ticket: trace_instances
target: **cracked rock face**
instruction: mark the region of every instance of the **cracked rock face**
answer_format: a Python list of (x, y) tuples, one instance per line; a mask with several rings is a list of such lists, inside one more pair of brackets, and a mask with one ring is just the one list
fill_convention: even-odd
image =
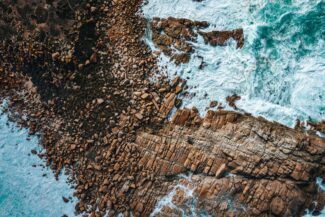
[[(315, 136), (310, 136), (278, 124), (269, 122), (263, 119), (228, 111), (209, 111), (205, 118), (200, 118), (195, 110), (184, 109), (177, 112), (172, 122), (157, 132), (140, 132), (134, 144), (141, 152), (142, 159), (139, 161), (139, 165), (152, 172), (154, 176), (161, 177), (161, 186), (169, 186), (160, 188), (162, 194), (166, 190), (165, 194), (171, 191), (171, 186), (176, 186), (176, 193), (172, 197), (173, 204), (178, 204), (177, 209), (172, 206), (165, 205), (157, 216), (179, 215), (180, 209), (190, 210), (189, 200), (195, 200), (195, 211), (197, 215), (203, 212), (215, 216), (301, 216), (306, 208), (322, 209), (324, 205), (324, 194), (318, 191), (315, 181), (316, 176), (324, 176), (325, 166), (325, 140)], [(158, 201), (159, 195), (158, 198), (143, 197), (143, 204), (154, 204), (151, 200)], [(189, 171), (194, 174), (190, 179), (176, 176)], [(188, 197), (185, 189), (193, 191), (193, 197)], [(150, 192), (159, 190), (152, 190), (149, 186), (146, 190)], [(317, 207), (313, 207), (313, 201), (317, 201)], [(180, 183), (184, 188), (177, 187)], [(148, 207), (145, 211), (151, 211)]]
[[(318, 211), (324, 207), (324, 194), (318, 191), (315, 181), (316, 176), (324, 177), (324, 163), (325, 141), (316, 135), (310, 135), (302, 128), (291, 129), (262, 119), (227, 111), (208, 112), (206, 117), (200, 118), (196, 109), (178, 110), (171, 123), (166, 120), (171, 111), (183, 102), (178, 98), (186, 89), (186, 81), (178, 77), (171, 81), (166, 76), (159, 76), (159, 82), (153, 84), (151, 77), (159, 75), (156, 58), (142, 41), (147, 21), (137, 15), (143, 0), (130, 1), (124, 0), (115, 1), (39, 0), (22, 1), (5, 0), (0, 3), (0, 38), (5, 40), (0, 45), (0, 55), (3, 62), (0, 67), (0, 99), (9, 97), (14, 121), (29, 129), (31, 134), (38, 133), (42, 135), (41, 144), (47, 151), (41, 155), (57, 176), (63, 167), (67, 169), (75, 187), (75, 195), (79, 200), (75, 207), (77, 212), (90, 216), (114, 216), (122, 213), (126, 216), (180, 216), (183, 212), (189, 215), (236, 216), (301, 216), (307, 207)], [(157, 47), (177, 63), (187, 62), (194, 48), (192, 43), (202, 36), (206, 43), (215, 46), (223, 46), (230, 37), (237, 41), (238, 48), (243, 47), (243, 30), (205, 32), (209, 23), (173, 18), (164, 19), (156, 18), (152, 22), (153, 40)], [(239, 96), (234, 95), (227, 98), (228, 104), (236, 109), (235, 102)], [(311, 130), (324, 132), (324, 124), (313, 124)], [(172, 203), (162, 204), (160, 200), (168, 197)], [(220, 109), (222, 105), (215, 101), (210, 106)]]

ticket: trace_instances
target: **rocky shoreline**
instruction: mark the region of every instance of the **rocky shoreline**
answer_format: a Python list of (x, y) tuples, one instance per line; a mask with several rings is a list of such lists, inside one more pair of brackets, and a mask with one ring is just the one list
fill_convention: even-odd
[[(314, 209), (316, 214), (325, 206), (324, 194), (318, 191), (315, 182), (317, 176), (325, 177), (325, 140), (315, 135), (307, 135), (301, 128), (293, 129), (255, 117), (227, 111), (208, 112), (205, 118), (199, 117), (195, 109), (178, 110), (170, 123), (167, 118), (172, 109), (181, 105), (180, 95), (186, 94), (186, 82), (178, 77), (171, 81), (159, 72), (155, 56), (143, 41), (147, 22), (139, 13), (142, 0), (131, 1), (121, 0), (92, 2), (55, 0), (51, 1), (18, 1), (14, 3), (8, 0), (0, 3), (0, 30), (2, 42), (0, 46), (0, 98), (9, 100), (9, 113), (12, 120), (29, 129), (31, 134), (38, 134), (42, 145), (46, 150), (45, 154), (33, 152), (46, 160), (57, 176), (64, 167), (71, 178), (76, 197), (81, 201), (76, 204), (76, 212), (89, 216), (103, 216), (108, 212), (111, 217), (121, 213), (125, 216), (150, 216), (158, 201), (180, 183), (192, 189), (198, 201), (196, 215), (203, 211), (214, 216), (301, 216), (306, 208)], [(179, 47), (184, 53), (183, 57), (189, 55), (190, 49), (181, 38), (192, 39), (193, 34), (186, 35), (193, 26), (209, 24), (171, 18), (158, 28), (169, 26), (170, 33), (166, 40), (173, 44), (184, 45)], [(241, 30), (220, 32), (200, 33), (212, 46), (223, 45), (226, 40), (233, 36), (240, 49), (244, 43)], [(187, 211), (189, 199), (179, 190), (172, 200)], [(182, 215), (178, 211), (170, 207), (164, 207), (157, 216)], [(194, 174), (191, 180), (181, 178), (177, 175), (190, 172)], [(152, 25), (158, 26), (158, 18)], [(180, 63), (186, 60), (178, 58)], [(176, 25), (170, 27), (171, 21)], [(312, 201), (317, 201), (316, 207)]]
[(227, 41), (230, 39), (234, 39), (237, 44), (237, 48), (243, 48), (244, 42), (243, 29), (238, 29), (231, 31), (219, 31), (203, 32), (210, 24), (204, 21), (193, 21), (186, 19), (182, 19), (171, 17), (164, 19), (155, 17), (151, 22), (152, 39), (154, 43), (165, 55), (170, 57), (177, 65), (183, 63), (188, 63), (190, 56), (195, 48), (195, 47), (192, 43), (197, 40), (199, 34), (202, 36), (206, 44), (210, 44), (212, 46), (225, 46)]

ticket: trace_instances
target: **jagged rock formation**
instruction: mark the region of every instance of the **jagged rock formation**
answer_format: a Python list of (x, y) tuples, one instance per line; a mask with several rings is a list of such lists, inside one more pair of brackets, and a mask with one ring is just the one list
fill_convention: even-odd
[(232, 38), (237, 42), (237, 48), (242, 48), (244, 45), (244, 40), (243, 29), (234, 29), (236, 30), (228, 31), (221, 31), (203, 32), (199, 32), (200, 35), (202, 35), (206, 44), (209, 44), (213, 46), (221, 46), (225, 45), (226, 41)]
[(155, 17), (151, 23), (152, 39), (154, 43), (159, 49), (163, 53), (171, 58), (176, 64), (185, 63), (189, 61), (191, 53), (194, 51), (193, 41), (194, 43), (197, 39), (198, 35), (202, 36), (206, 44), (209, 44), (213, 46), (224, 46), (229, 39), (234, 39), (237, 43), (237, 48), (242, 48), (244, 44), (244, 40), (243, 29), (238, 29), (231, 31), (217, 31), (207, 32), (201, 31), (209, 27), (209, 23), (205, 21), (193, 21), (188, 19), (184, 19), (171, 17), (165, 19)]
[[(147, 24), (145, 19), (137, 14), (142, 4), (142, 0), (130, 1), (125, 0), (100, 2), (78, 1), (11, 1), (0, 2), (0, 35), (7, 26), (13, 28), (0, 45), (0, 99), (10, 98), (11, 119), (41, 135), (41, 145), (46, 149), (46, 153), (32, 152), (44, 158), (57, 175), (64, 166), (69, 174), (75, 187), (75, 195), (79, 200), (76, 210), (90, 216), (115, 216), (122, 213), (127, 217), (132, 213), (136, 216), (150, 216), (159, 200), (174, 189), (178, 193), (173, 196), (174, 203), (188, 212), (190, 203), (195, 202), (195, 213), (203, 212), (218, 216), (236, 215), (243, 216), (299, 216), (305, 208), (311, 207), (313, 200), (319, 201), (315, 210), (321, 209), (324, 204), (324, 195), (318, 192), (314, 182), (315, 176), (324, 176), (324, 139), (306, 134), (298, 129), (294, 130), (266, 120), (232, 112), (209, 112), (205, 118), (199, 117), (195, 109), (178, 111), (171, 123), (165, 121), (172, 109), (182, 104), (178, 96), (185, 88), (185, 81), (179, 78), (171, 81), (161, 75), (155, 84), (151, 78), (159, 75), (155, 57), (142, 40)], [(188, 41), (195, 40), (199, 33), (211, 45), (221, 45), (229, 38), (236, 39), (240, 48), (243, 43), (242, 31), (200, 33), (209, 24), (182, 19), (156, 19), (152, 23), (155, 44), (168, 55), (171, 45), (183, 54), (175, 58), (175, 62), (186, 62), (193, 49)], [(181, 214), (179, 208), (164, 206), (157, 215), (168, 216)], [(18, 13), (22, 6), (30, 9), (22, 18)], [(231, 96), (227, 101), (234, 107), (238, 96)], [(195, 173), (190, 179), (177, 176), (187, 172)], [(193, 197), (188, 197), (184, 189), (193, 190)], [(60, 33), (53, 34), (49, 31), (52, 27)], [(218, 103), (214, 102), (210, 107), (217, 107)], [(50, 14), (59, 12), (51, 19)]]
[(325, 132), (325, 121), (322, 121), (318, 123), (308, 122), (307, 124), (311, 127), (310, 131), (311, 130), (317, 131), (324, 134)]
[[(318, 201), (317, 209), (322, 209), (324, 205), (324, 194), (318, 192), (315, 183), (316, 176), (325, 176), (325, 140), (321, 138), (307, 135), (303, 132), (299, 132), (276, 123), (272, 123), (263, 119), (226, 111), (209, 111), (205, 118), (200, 118), (195, 110), (184, 109), (177, 112), (172, 122), (157, 132), (140, 132), (134, 144), (141, 152), (142, 158), (138, 164), (153, 172), (154, 176), (173, 177), (181, 180), (168, 183), (171, 184), (181, 183), (194, 191), (194, 195), (197, 199), (197, 214), (203, 211), (214, 216), (301, 216), (307, 207), (312, 207), (313, 201)], [(178, 189), (179, 193), (172, 198), (181, 206), (185, 207), (189, 198), (184, 197), (184, 190)], [(179, 213), (173, 207), (165, 207), (159, 216), (168, 216)], [(176, 175), (189, 171), (195, 174), (191, 180), (176, 177)], [(149, 196), (148, 200), (158, 200)], [(144, 200), (143, 204), (151, 204)], [(165, 184), (169, 181), (164, 180)]]

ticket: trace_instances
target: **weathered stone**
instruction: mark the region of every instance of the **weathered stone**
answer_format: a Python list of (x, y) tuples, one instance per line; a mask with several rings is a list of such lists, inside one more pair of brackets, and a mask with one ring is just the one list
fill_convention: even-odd
[(56, 52), (52, 54), (52, 59), (56, 60), (60, 57), (60, 53), (58, 52)]
[(100, 98), (99, 98), (96, 100), (98, 105), (102, 104), (103, 102), (104, 104), (104, 99)]
[(284, 201), (279, 197), (274, 197), (276, 198), (273, 198), (271, 202), (270, 207), (272, 213), (279, 216), (284, 211), (285, 205)]
[(145, 99), (149, 98), (150, 95), (147, 93), (145, 93), (141, 95), (142, 100), (143, 99)]
[(208, 28), (209, 24), (207, 22), (191, 21), (192, 20), (171, 17), (165, 18), (153, 18), (151, 25), (153, 38), (152, 39), (156, 46), (166, 55), (170, 57), (177, 64), (185, 63), (189, 62), (190, 58), (190, 54), (195, 50), (191, 42), (194, 42), (197, 38), (198, 34), (202, 35), (205, 41), (213, 46), (225, 46), (227, 41), (232, 38), (237, 42), (237, 47), (242, 48), (244, 44), (244, 40), (243, 29), (236, 29), (232, 31), (217, 31), (207, 32), (197, 31), (200, 29)]
[(161, 117), (165, 118), (170, 112), (174, 106), (175, 105), (176, 95), (175, 93), (169, 93), (164, 100), (164, 101), (161, 107), (160, 108), (159, 112)]
[[(194, 190), (194, 196), (198, 202), (198, 211), (203, 208), (212, 216), (225, 216), (229, 206), (221, 198), (226, 197), (223, 192), (233, 192), (231, 197), (233, 202), (232, 207), (238, 207), (236, 213), (241, 216), (259, 216), (263, 213), (272, 213), (279, 216), (299, 216), (315, 200), (323, 204), (319, 206), (321, 210), (325, 202), (319, 199), (321, 193), (317, 193), (314, 181), (316, 177), (325, 173), (325, 162), (320, 160), (325, 154), (325, 140), (296, 131), (279, 124), (269, 122), (263, 119), (228, 111), (209, 111), (201, 124), (197, 125), (192, 121), (195, 116), (191, 116), (191, 110), (185, 109), (177, 111), (171, 123), (167, 124), (164, 128), (153, 134), (144, 131), (138, 134), (136, 141), (133, 145), (141, 151), (141, 165), (158, 176), (175, 176), (186, 171), (190, 171), (196, 174), (190, 179), (179, 179), (178, 182)], [(173, 201), (178, 201), (179, 206), (187, 206), (183, 196), (179, 193), (173, 197)], [(165, 207), (164, 212), (167, 216), (175, 212), (172, 208)], [(313, 190), (307, 190), (300, 183), (310, 186)], [(176, 185), (176, 183), (165, 180), (166, 185)], [(313, 155), (309, 155), (309, 150), (313, 150)], [(209, 124), (208, 128), (204, 127), (205, 122)], [(244, 204), (245, 209), (238, 209)], [(147, 203), (145, 199), (141, 202)]]
[(244, 38), (243, 29), (235, 29), (237, 30), (227, 31), (221, 31), (203, 32), (199, 32), (199, 34), (203, 36), (205, 43), (210, 44), (213, 46), (218, 46), (216, 45), (223, 46), (224, 46), (228, 40), (232, 38), (233, 39), (237, 42), (237, 48), (242, 48), (244, 45)]
[(143, 119), (143, 115), (139, 113), (136, 113), (135, 115), (137, 119), (142, 120)]

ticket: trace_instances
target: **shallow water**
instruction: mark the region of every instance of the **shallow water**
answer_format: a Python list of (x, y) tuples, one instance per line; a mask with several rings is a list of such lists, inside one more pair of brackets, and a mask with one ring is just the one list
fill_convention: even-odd
[(66, 182), (68, 177), (61, 175), (58, 181), (54, 177), (53, 173), (50, 169), (46, 168), (44, 162), (37, 156), (30, 153), (32, 149), (36, 150), (40, 153), (41, 149), (38, 145), (38, 138), (35, 136), (28, 136), (28, 131), (25, 129), (19, 129), (15, 124), (8, 122), (8, 118), (6, 114), (1, 114), (1, 106), (0, 109), (0, 217), (59, 217), (65, 214), (69, 216), (74, 216), (74, 207), (75, 199), (70, 200), (68, 203), (64, 203), (62, 196), (67, 198), (72, 197), (73, 190)]
[[(180, 75), (187, 80), (192, 96), (184, 99), (184, 107), (197, 107), (203, 116), (210, 101), (215, 100), (225, 103), (225, 97), (236, 93), (243, 98), (237, 103), (238, 107), (250, 113), (268, 118), (290, 126), (294, 126), (296, 119), (317, 121), (325, 119), (325, 2), (318, 0), (296, 0), (286, 1), (246, 0), (235, 0), (231, 1), (219, 0), (207, 0), (200, 2), (185, 0), (149, 0), (148, 4), (143, 6), (144, 16), (149, 19), (156, 17), (166, 18), (170, 16), (210, 22), (211, 26), (205, 31), (218, 30), (228, 30), (238, 28), (244, 28), (245, 46), (241, 49), (236, 49), (236, 44), (230, 41), (227, 47), (214, 47), (205, 44), (201, 36), (194, 44), (195, 50), (189, 63), (177, 66), (170, 61), (168, 57), (160, 55), (160, 68), (167, 67), (167, 73), (171, 76)], [(207, 66), (199, 70), (199, 56), (203, 57)], [(148, 33), (146, 41), (152, 49), (156, 50)]]

